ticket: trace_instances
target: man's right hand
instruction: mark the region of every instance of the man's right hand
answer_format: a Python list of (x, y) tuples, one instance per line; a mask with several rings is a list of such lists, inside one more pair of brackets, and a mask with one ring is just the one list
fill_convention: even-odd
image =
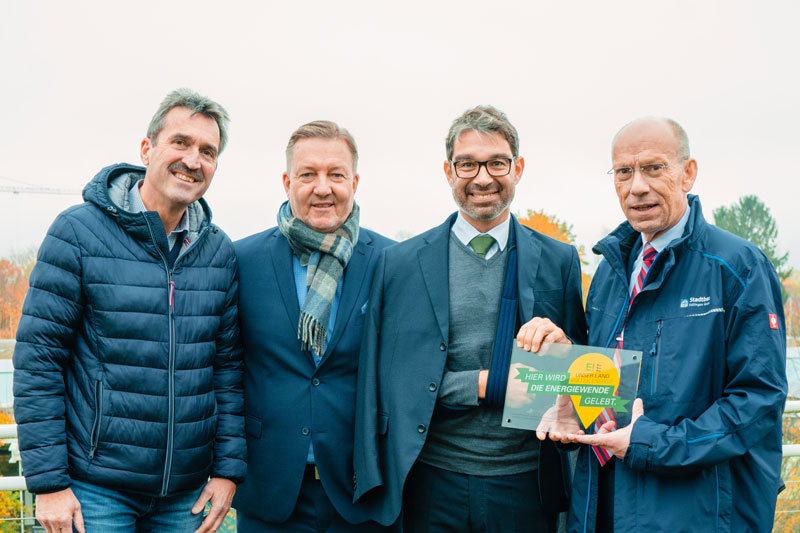
[(71, 533), (73, 526), (80, 533), (85, 533), (84, 524), (79, 502), (69, 487), (58, 492), (36, 495), (36, 518), (48, 533)]
[(556, 401), (556, 403), (545, 412), (540, 423), (537, 428), (536, 435), (539, 440), (545, 440), (548, 436), (552, 440), (567, 443), (576, 442), (576, 436), (585, 434), (580, 427), (572, 402), (571, 397), (567, 395), (558, 395)]

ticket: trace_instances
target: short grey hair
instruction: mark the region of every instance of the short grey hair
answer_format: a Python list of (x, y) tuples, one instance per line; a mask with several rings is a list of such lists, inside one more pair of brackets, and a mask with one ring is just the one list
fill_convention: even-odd
[(287, 172), (290, 172), (291, 158), (294, 147), (300, 140), (312, 138), (324, 138), (334, 140), (339, 139), (345, 142), (352, 156), (353, 172), (357, 170), (358, 154), (357, 146), (353, 137), (347, 129), (341, 127), (334, 122), (325, 120), (318, 120), (307, 123), (301, 126), (292, 133), (285, 151)]
[(481, 105), (467, 110), (460, 116), (454, 120), (449, 130), (446, 140), (446, 152), (448, 161), (452, 160), (455, 141), (466, 131), (474, 130), (483, 133), (499, 133), (506, 139), (509, 144), (512, 154), (515, 159), (519, 157), (519, 140), (517, 130), (510, 122), (506, 114), (490, 105)]
[(688, 135), (682, 126), (676, 121), (670, 118), (664, 118), (665, 122), (671, 127), (678, 141), (678, 155), (681, 160), (686, 160), (691, 157), (690, 152)]
[(663, 122), (671, 128), (678, 142), (678, 156), (680, 160), (687, 160), (691, 157), (688, 136), (685, 130), (678, 122), (673, 119), (665, 117), (643, 117), (629, 122), (617, 131), (612, 141), (612, 151), (620, 134), (632, 124), (643, 121), (652, 121)]
[(171, 92), (163, 99), (151, 120), (147, 130), (147, 136), (155, 146), (158, 135), (163, 128), (166, 115), (173, 109), (177, 107), (184, 107), (190, 110), (193, 115), (198, 113), (215, 120), (218, 126), (220, 139), (219, 153), (223, 152), (228, 140), (228, 126), (230, 119), (227, 111), (218, 103), (187, 88), (179, 88)]

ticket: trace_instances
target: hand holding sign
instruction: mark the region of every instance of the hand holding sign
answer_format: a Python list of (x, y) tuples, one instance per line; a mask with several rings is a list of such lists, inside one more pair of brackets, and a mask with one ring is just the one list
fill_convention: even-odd
[(630, 442), (630, 438), (633, 426), (636, 421), (643, 413), (643, 404), (641, 399), (637, 398), (633, 404), (631, 422), (629, 425), (614, 432), (612, 423), (604, 424), (598, 433), (591, 435), (575, 435), (572, 441), (602, 447), (618, 458), (623, 459)]
[(550, 440), (565, 442), (574, 442), (574, 436), (585, 434), (579, 425), (571, 397), (566, 395), (558, 395), (555, 405), (548, 409), (542, 417), (542, 419), (536, 430), (536, 435), (539, 440), (544, 440), (549, 434)]

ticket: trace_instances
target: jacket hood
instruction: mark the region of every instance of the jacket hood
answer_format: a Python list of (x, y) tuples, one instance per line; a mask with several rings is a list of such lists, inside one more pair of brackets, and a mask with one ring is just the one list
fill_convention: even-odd
[[(151, 239), (150, 229), (148, 225), (147, 213), (130, 213), (129, 191), (137, 181), (144, 179), (146, 168), (139, 166), (124, 163), (120, 163), (103, 168), (83, 189), (83, 200), (96, 206), (122, 226), (130, 233), (141, 240), (147, 240)], [(189, 238), (193, 243), (201, 231), (210, 224), (211, 216), (211, 211), (206, 201), (202, 197), (187, 208)], [(159, 217), (152, 217), (151, 224), (157, 219), (159, 225), (163, 229)]]

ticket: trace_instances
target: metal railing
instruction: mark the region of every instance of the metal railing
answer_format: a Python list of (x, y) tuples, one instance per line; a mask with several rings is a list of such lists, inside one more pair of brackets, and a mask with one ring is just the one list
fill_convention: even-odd
[[(25, 480), (23, 476), (0, 476), (0, 491), (17, 490), (27, 490)], [(7, 424), (5, 425), (0, 425), (0, 439), (12, 439), (17, 437), (17, 424)], [(787, 457), (800, 456), (800, 444), (783, 444), (783, 457)], [(800, 412), (800, 400), (791, 400), (786, 402), (784, 413), (793, 413)]]

